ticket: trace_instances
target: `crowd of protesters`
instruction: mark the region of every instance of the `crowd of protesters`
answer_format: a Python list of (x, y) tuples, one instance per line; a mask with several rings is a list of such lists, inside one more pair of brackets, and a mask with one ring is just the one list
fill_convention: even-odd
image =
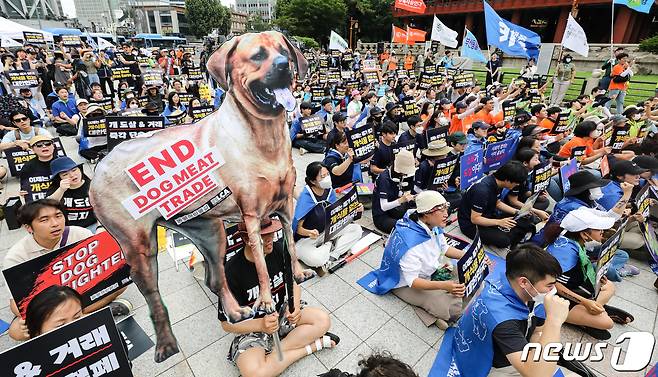
[[(614, 323), (627, 324), (634, 320), (632, 314), (608, 304), (615, 292), (615, 283), (647, 272), (630, 263), (629, 256), (656, 266), (655, 250), (648, 250), (639, 226), (656, 221), (653, 207), (645, 218), (634, 199), (645, 185), (658, 186), (658, 95), (630, 104), (625, 99), (634, 61), (620, 49), (598, 87), (575, 98), (564, 98), (576, 71), (568, 54), (562, 59), (552, 81), (537, 76), (533, 60), (508, 84), (501, 83), (502, 55), (492, 54), (484, 83), (471, 76), (457, 85), (456, 78), (463, 74), (453, 52), (412, 54), (364, 49), (344, 52), (305, 51), (310, 66), (307, 80), (293, 82), (297, 108), (288, 114), (292, 147), (318, 157), (301, 172), (306, 185), (296, 188), (293, 230), (299, 259), (321, 276), (362, 237), (363, 227), (352, 222), (332, 239), (318, 242), (325, 230), (325, 207), (339, 199), (349, 186), (360, 184), (372, 190), (360, 197), (359, 213), (371, 212), (374, 230), (387, 238), (381, 268), (372, 272), (378, 280), (366, 289), (377, 294), (391, 294), (416, 307), (423, 323), (445, 329), (464, 326), (476, 314), (464, 310), (465, 288), (456, 278), (456, 263), (466, 252), (449, 245), (443, 229), (456, 220), (461, 238), (472, 240), (477, 236), (491, 255), (491, 275), (473, 301), (486, 300), (488, 311), (500, 313), (482, 347), (488, 347), (489, 358), (482, 364), (489, 375), (541, 375), (557, 365), (549, 361), (522, 362), (520, 354), (530, 338), (559, 343), (562, 323), (570, 323), (597, 339), (608, 339)], [(220, 107), (224, 93), (212, 79), (188, 79), (190, 69), (200, 68), (195, 54), (183, 49), (138, 49), (128, 44), (99, 51), (83, 44), (75, 49), (57, 45), (55, 51), (29, 44), (11, 51), (0, 47), (3, 71), (37, 71), (39, 85), (16, 89), (5, 75), (0, 83), (0, 151), (19, 148), (37, 155), (19, 171), (20, 195), (23, 203), (17, 218), (29, 233), (8, 251), (3, 264), (5, 269), (104, 231), (94, 215), (88, 193), (93, 174), (73, 158), (57, 155), (55, 137), (76, 139), (79, 156), (92, 164), (105, 155), (107, 138), (86, 136), (81, 130), (86, 119), (113, 114), (119, 116), (162, 116), (169, 127), (193, 121), (190, 110), (202, 106)], [(255, 319), (233, 324), (220, 312), (221, 327), (236, 335), (228, 355), (244, 376), (276, 375), (306, 355), (339, 346), (340, 338), (330, 332), (330, 316), (323, 310), (304, 306), (299, 285), (294, 288), (295, 309), (280, 320), (277, 313), (259, 313)], [(11, 310), (17, 316), (10, 329), (11, 338), (26, 340), (109, 304), (117, 317), (131, 312), (131, 305), (119, 291), (89, 308), (73, 290), (53, 288), (31, 304), (23, 321), (12, 299)], [(462, 157), (486, 150), (489, 145), (511, 139), (508, 161), (465, 187), (460, 167)], [(240, 277), (256, 275), (251, 248), (247, 244), (241, 254), (225, 263), (231, 289), (247, 291), (252, 283)], [(386, 355), (375, 355), (361, 362), (361, 376), (413, 376), (412, 368)], [(283, 270), (283, 250), (271, 240), (282, 224), (268, 219), (261, 227), (271, 277)], [(376, 138), (374, 155), (357, 163), (348, 135), (351, 130), (371, 128)], [(601, 245), (620, 227), (624, 227), (623, 238), (606, 274), (598, 280), (595, 273)], [(538, 197), (533, 194), (531, 175), (538, 166), (550, 164), (552, 179)], [(436, 165), (456, 157), (458, 161), (448, 180), (437, 187), (431, 183)], [(568, 178), (569, 188), (563, 188), (558, 171), (575, 159), (579, 169)], [(286, 337), (283, 362), (272, 351), (273, 333)], [(25, 189), (38, 176), (46, 189), (37, 197)], [(304, 119), (319, 115), (323, 127), (306, 132)], [(144, 83), (144, 72), (160, 71), (161, 84)], [(545, 309), (544, 319), (527, 322), (541, 303)], [(128, 77), (113, 79), (113, 68), (127, 67)], [(609, 131), (626, 136), (613, 146)], [(7, 168), (0, 165), (0, 180), (8, 176)], [(325, 376), (347, 375), (334, 369)], [(492, 291), (509, 299), (503, 304)], [(457, 368), (468, 368), (457, 358)], [(532, 208), (523, 210), (532, 196)], [(443, 135), (431, 141), (429, 134)]]

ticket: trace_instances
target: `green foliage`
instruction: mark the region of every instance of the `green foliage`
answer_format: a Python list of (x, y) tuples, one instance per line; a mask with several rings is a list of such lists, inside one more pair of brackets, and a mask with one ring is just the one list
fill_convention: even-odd
[(347, 18), (347, 9), (344, 0), (279, 0), (277, 3), (276, 11), (277, 19), (273, 22), (278, 26), (293, 35), (301, 35), (309, 37), (324, 44), (328, 44), (331, 29), (342, 30)]
[(259, 32), (266, 31), (271, 29), (271, 25), (267, 22), (259, 15), (253, 15), (248, 18), (246, 28), (248, 32)]
[(639, 47), (640, 51), (650, 52), (656, 54), (658, 54), (658, 34), (654, 36), (646, 39), (645, 39), (640, 42)]
[[(394, 0), (346, 0), (348, 10), (348, 14), (358, 21), (359, 29), (353, 32), (354, 44), (359, 39), (364, 42), (374, 42), (390, 40), (391, 30), (391, 25), (394, 21), (391, 10)], [(345, 30), (345, 35), (348, 35), (348, 30)]]
[(196, 37), (201, 38), (211, 33), (214, 29), (218, 29), (220, 35), (227, 35), (230, 29), (230, 11), (228, 7), (223, 6), (219, 0), (185, 0), (186, 14), (187, 19), (190, 25), (194, 25), (190, 29)]
[(293, 38), (300, 42), (304, 44), (306, 48), (311, 48), (318, 49), (320, 46), (318, 42), (312, 38), (300, 36), (293, 36)]

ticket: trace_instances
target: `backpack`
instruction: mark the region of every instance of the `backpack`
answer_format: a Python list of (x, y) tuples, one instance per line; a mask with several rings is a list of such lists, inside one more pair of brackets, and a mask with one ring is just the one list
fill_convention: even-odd
[[(34, 130), (34, 136), (36, 136), (40, 134), (40, 130), (43, 128), (37, 126), (33, 126)], [(15, 141), (16, 140), (21, 140), (20, 135), (20, 131), (18, 130), (14, 130)]]
[(625, 76), (617, 75), (612, 77), (612, 81), (616, 83), (624, 83), (630, 80), (630, 75)]

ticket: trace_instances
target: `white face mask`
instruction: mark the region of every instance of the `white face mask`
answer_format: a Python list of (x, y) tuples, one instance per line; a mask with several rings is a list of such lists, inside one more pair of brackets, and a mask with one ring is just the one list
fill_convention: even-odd
[(597, 130), (595, 130), (590, 133), (590, 137), (595, 139), (601, 136), (601, 131)]
[(320, 188), (324, 189), (328, 189), (332, 188), (332, 185), (331, 176), (327, 175), (327, 176), (320, 180), (319, 185)]
[(139, 105), (137, 104), (131, 104), (129, 107), (129, 108), (134, 109), (140, 108), (139, 107)]
[(417, 126), (419, 127), (415, 127), (415, 132), (418, 134), (422, 134), (424, 130), (422, 126)]
[(633, 120), (640, 120), (642, 116), (642, 114), (637, 114), (633, 115)]
[(604, 196), (600, 187), (596, 187), (596, 188), (589, 189), (589, 190), (590, 196), (589, 194), (590, 199), (595, 201), (600, 199)]
[(524, 289), (529, 296), (531, 296), (531, 300), (535, 302), (535, 308), (539, 305), (543, 305), (546, 296), (549, 295), (555, 295), (557, 292), (557, 288), (554, 286), (550, 291), (545, 293), (541, 293), (530, 283), (533, 289), (536, 293), (535, 295), (531, 294), (528, 290)]
[(592, 251), (596, 249), (601, 247), (602, 243), (599, 241), (594, 240), (590, 240), (585, 242), (584, 245), (585, 250), (590, 251)]

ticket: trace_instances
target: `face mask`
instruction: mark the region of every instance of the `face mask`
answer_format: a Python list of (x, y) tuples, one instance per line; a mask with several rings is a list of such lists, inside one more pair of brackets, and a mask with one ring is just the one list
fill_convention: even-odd
[(640, 120), (642, 116), (641, 114), (637, 114), (633, 115), (633, 120)]
[(417, 126), (419, 127), (415, 127), (415, 132), (418, 134), (422, 134), (424, 130), (422, 126)]
[(589, 240), (591, 241), (586, 241), (584, 244), (585, 249), (588, 251), (592, 251), (596, 249), (601, 247), (602, 243), (599, 241), (593, 240)]
[(136, 109), (140, 106), (137, 104), (132, 104), (128, 107), (132, 109)]
[(591, 132), (590, 135), (591, 138), (595, 139), (601, 136), (601, 132), (599, 130), (595, 130)]
[(596, 188), (589, 189), (589, 190), (590, 196), (589, 194), (590, 199), (595, 201), (600, 199), (604, 196), (600, 187), (596, 187)]
[(553, 287), (550, 291), (545, 293), (540, 293), (531, 283), (529, 284), (533, 287), (532, 288), (536, 293), (537, 294), (533, 295), (524, 288), (524, 289), (529, 296), (531, 296), (531, 300), (535, 302), (535, 308), (539, 305), (543, 305), (546, 296), (550, 294), (553, 295), (557, 293), (557, 288)]
[(329, 175), (320, 180), (319, 185), (320, 188), (325, 189), (329, 189), (332, 187), (332, 183), (331, 178)]
[(571, 61), (571, 59), (565, 59), (566, 64), (567, 63), (570, 63)]

